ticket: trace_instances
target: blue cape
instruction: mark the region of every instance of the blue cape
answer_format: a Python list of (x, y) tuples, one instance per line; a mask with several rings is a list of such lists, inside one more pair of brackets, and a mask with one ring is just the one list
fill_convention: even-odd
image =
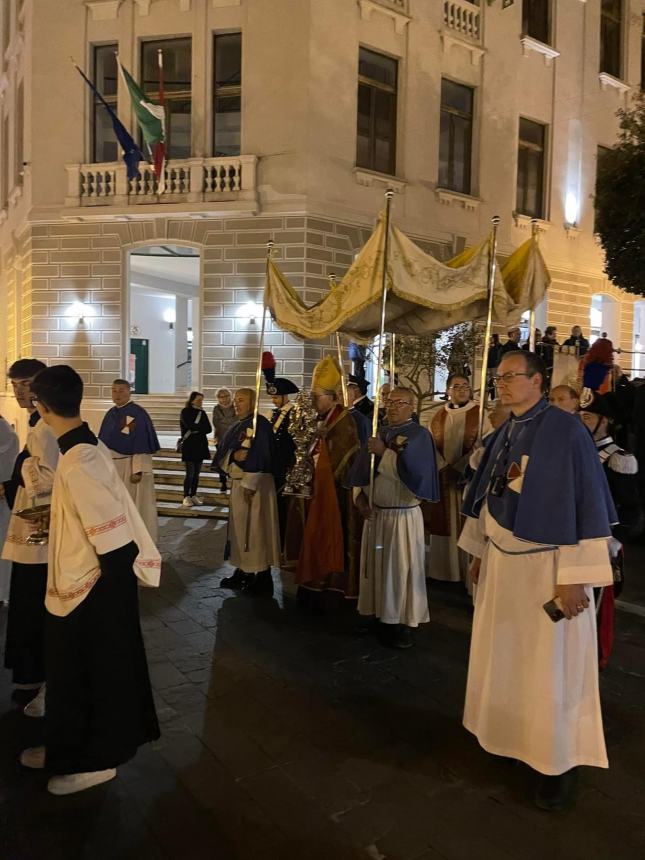
[[(143, 453), (155, 454), (161, 447), (153, 424), (150, 417), (144, 408), (131, 401), (123, 407), (114, 406), (105, 415), (99, 431), (98, 438), (110, 449), (125, 456)], [(130, 424), (130, 432), (126, 434), (122, 431), (126, 424), (126, 417), (134, 418), (134, 422)]]
[(371, 435), (372, 422), (366, 415), (351, 406), (349, 412), (355, 422), (360, 443), (362, 446)]
[[(398, 426), (384, 426), (379, 428), (378, 435), (389, 448), (397, 449), (397, 469), (400, 480), (418, 498), (428, 501), (438, 501), (440, 496), (435, 449), (432, 436), (428, 430), (412, 420)], [(349, 471), (346, 482), (346, 487), (364, 487), (369, 485), (370, 455), (364, 443)], [(402, 447), (395, 442), (397, 437), (405, 437), (407, 441)], [(377, 468), (380, 459), (376, 457)]]
[[(477, 519), (486, 498), (489, 511), (499, 525), (513, 533), (518, 539), (546, 545), (575, 545), (583, 540), (612, 536), (610, 524), (618, 519), (592, 437), (579, 418), (541, 402), (518, 419), (512, 417), (493, 434), (477, 471), (468, 488), (462, 508), (464, 514)], [(491, 481), (496, 475), (507, 475), (512, 464), (521, 465), (522, 454), (529, 457), (520, 493), (507, 486), (499, 497), (488, 494)], [(510, 430), (508, 456), (504, 456), (504, 447)]]
[[(270, 474), (274, 474), (278, 464), (273, 431), (271, 424), (264, 416), (258, 415), (256, 433), (248, 453), (247, 459), (240, 463), (236, 463), (244, 472), (255, 473), (261, 472)], [(242, 444), (247, 437), (247, 429), (252, 428), (253, 420), (252, 415), (244, 419), (236, 421), (228, 430), (217, 447), (215, 462), (216, 467), (221, 468), (228, 453), (234, 453), (242, 448)]]

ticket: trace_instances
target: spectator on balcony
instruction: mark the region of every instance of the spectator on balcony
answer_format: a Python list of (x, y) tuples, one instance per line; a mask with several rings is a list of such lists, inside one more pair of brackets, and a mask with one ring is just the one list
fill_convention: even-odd
[(212, 430), (211, 424), (203, 408), (203, 393), (196, 391), (192, 391), (180, 415), (181, 442), (180, 446), (182, 461), (185, 466), (184, 495), (183, 506), (190, 507), (203, 505), (203, 501), (197, 494), (201, 469), (204, 460), (210, 459), (208, 436)]
[[(217, 403), (213, 409), (212, 422), (215, 444), (219, 445), (229, 429), (236, 422), (236, 414), (232, 399), (231, 391), (227, 388), (222, 388), (217, 391)], [(221, 492), (227, 492), (227, 473), (218, 469), (216, 465), (217, 452), (211, 466), (211, 470), (219, 473)]]

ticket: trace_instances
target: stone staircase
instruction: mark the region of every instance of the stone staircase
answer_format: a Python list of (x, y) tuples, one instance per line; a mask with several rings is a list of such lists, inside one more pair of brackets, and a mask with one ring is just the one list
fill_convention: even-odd
[(133, 399), (146, 410), (150, 415), (157, 433), (175, 433), (179, 438), (179, 417), (189, 394), (185, 394), (151, 395), (134, 395)]
[(183, 483), (185, 471), (179, 454), (171, 448), (162, 448), (153, 458), (153, 465), (158, 515), (168, 517), (202, 518), (226, 520), (228, 516), (229, 494), (221, 492), (219, 476), (209, 471), (209, 463), (205, 462), (200, 478), (198, 493), (205, 503), (203, 506), (188, 508), (183, 506)]

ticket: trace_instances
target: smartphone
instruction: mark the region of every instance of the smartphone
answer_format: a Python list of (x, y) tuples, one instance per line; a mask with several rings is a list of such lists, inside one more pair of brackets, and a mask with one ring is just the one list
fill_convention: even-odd
[(543, 609), (554, 623), (559, 621), (566, 617), (561, 607), (560, 599), (557, 597), (543, 605)]

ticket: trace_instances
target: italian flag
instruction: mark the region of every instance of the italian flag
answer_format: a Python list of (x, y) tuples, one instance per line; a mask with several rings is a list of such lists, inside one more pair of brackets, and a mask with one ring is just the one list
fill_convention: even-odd
[(162, 52), (159, 50), (159, 94), (160, 104), (156, 104), (150, 101), (126, 69), (118, 62), (120, 72), (129, 92), (133, 108), (147, 148), (150, 156), (150, 162), (153, 166), (157, 183), (157, 193), (162, 194), (165, 190), (165, 164), (166, 138), (163, 78), (163, 63)]

